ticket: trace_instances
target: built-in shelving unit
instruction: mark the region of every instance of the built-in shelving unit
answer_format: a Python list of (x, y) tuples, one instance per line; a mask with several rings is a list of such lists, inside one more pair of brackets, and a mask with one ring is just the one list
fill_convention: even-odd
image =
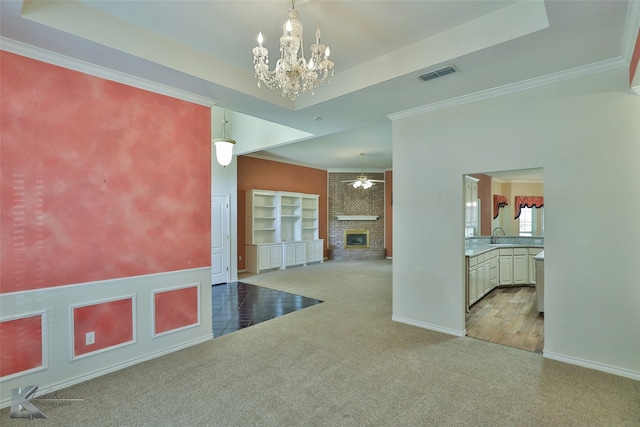
[(324, 246), (323, 240), (318, 238), (319, 195), (263, 190), (249, 190), (246, 195), (246, 265), (247, 271), (257, 273), (263, 270), (278, 268), (284, 269), (290, 266), (303, 265), (312, 262), (323, 262)]

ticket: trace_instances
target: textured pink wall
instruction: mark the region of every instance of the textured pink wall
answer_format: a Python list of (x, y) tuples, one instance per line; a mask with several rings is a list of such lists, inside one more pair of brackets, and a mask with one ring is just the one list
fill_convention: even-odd
[[(132, 297), (120, 300), (73, 308), (74, 332), (74, 355), (81, 355), (132, 341), (133, 337), (133, 314), (132, 309), (133, 301)], [(86, 345), (86, 334), (90, 332), (95, 332), (95, 343)]]
[(1, 175), (1, 236), (0, 293), (208, 266), (210, 262), (210, 110), (205, 107), (76, 72), (2, 51), (0, 55), (1, 113), (0, 157)]
[(198, 309), (199, 305), (197, 287), (194, 286), (186, 288), (156, 293), (154, 296), (155, 320), (155, 333), (157, 334), (187, 326), (196, 324), (198, 321)]
[(0, 322), (0, 348), (2, 349), (0, 359), (0, 377), (42, 366), (43, 362), (42, 357), (43, 352), (42, 345), (42, 315), (36, 315), (23, 318)]

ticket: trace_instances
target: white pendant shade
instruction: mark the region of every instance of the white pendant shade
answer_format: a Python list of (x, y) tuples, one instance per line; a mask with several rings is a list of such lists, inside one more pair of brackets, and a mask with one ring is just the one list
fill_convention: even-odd
[(216, 158), (219, 164), (223, 166), (226, 166), (230, 164), (232, 159), (233, 153), (233, 147), (236, 142), (232, 139), (219, 139), (214, 141), (216, 149)]

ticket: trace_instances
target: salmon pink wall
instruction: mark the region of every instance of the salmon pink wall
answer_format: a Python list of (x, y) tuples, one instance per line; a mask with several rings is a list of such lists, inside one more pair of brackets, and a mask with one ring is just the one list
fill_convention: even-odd
[[(133, 297), (118, 300), (73, 308), (74, 336), (74, 355), (77, 356), (133, 341)], [(94, 344), (86, 344), (86, 334), (90, 332), (94, 332), (95, 340)]]
[(1, 56), (1, 160), (1, 236), (0, 293), (210, 266), (210, 109), (2, 51)]
[(154, 293), (155, 334), (157, 334), (180, 328), (198, 323), (198, 309), (199, 305), (198, 296), (198, 288), (194, 286), (186, 288)]
[(328, 175), (327, 171), (254, 158), (240, 155), (237, 160), (238, 215), (238, 255), (242, 257), (238, 262), (238, 270), (245, 270), (245, 195), (247, 190), (254, 189), (295, 192), (319, 195), (319, 238), (324, 240), (324, 253), (326, 257), (327, 233), (327, 185)]
[(0, 346), (2, 349), (0, 359), (0, 377), (35, 368), (43, 365), (42, 319), (42, 315), (36, 315), (1, 322), (0, 333)]

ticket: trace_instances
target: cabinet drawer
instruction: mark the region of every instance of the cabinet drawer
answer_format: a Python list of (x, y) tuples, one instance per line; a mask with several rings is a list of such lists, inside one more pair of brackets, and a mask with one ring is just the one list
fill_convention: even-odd
[(513, 249), (499, 249), (499, 255), (513, 255)]
[(493, 257), (491, 258), (490, 259), (490, 266), (493, 270), (493, 268), (497, 268), (498, 264), (498, 259), (497, 257)]
[(528, 255), (528, 248), (514, 248), (513, 250), (513, 254), (516, 255)]
[(468, 265), (469, 267), (473, 267), (477, 265), (478, 261), (478, 257), (470, 257), (468, 261), (469, 264)]

